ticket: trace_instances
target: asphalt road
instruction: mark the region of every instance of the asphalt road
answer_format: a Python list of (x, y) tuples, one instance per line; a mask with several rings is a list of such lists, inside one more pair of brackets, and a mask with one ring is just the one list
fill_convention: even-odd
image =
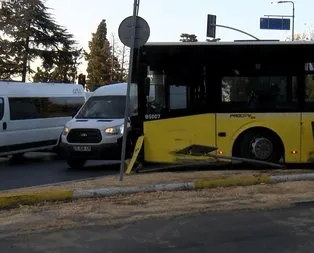
[(0, 190), (6, 190), (16, 188), (27, 187), (45, 184), (57, 183), (72, 180), (84, 179), (94, 177), (118, 174), (119, 172), (119, 163), (112, 161), (89, 161), (84, 169), (80, 170), (71, 170), (65, 161), (59, 159), (54, 155), (47, 153), (30, 153), (25, 155), (25, 159), (18, 161), (14, 161), (11, 159), (5, 159), (1, 158), (0, 163)]
[(20, 236), (13, 236), (0, 239), (1, 252), (20, 253), (47, 252), (56, 253), (78, 253), (95, 252), (120, 253), (125, 252), (134, 253), (143, 252), (158, 253), (162, 252), (177, 253), (211, 252), (260, 253), (294, 253), (313, 252), (314, 246), (313, 236), (314, 232), (314, 208), (306, 207), (299, 207), (290, 209), (269, 211), (215, 213), (199, 214), (174, 218), (160, 219), (152, 219), (118, 227), (105, 227), (97, 225), (92, 225), (75, 229)]

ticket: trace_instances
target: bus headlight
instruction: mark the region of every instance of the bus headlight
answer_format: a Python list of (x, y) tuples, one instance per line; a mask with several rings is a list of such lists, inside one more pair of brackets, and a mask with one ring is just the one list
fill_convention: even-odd
[(63, 130), (63, 135), (67, 135), (69, 133), (70, 129), (71, 128), (65, 127)]
[(105, 133), (108, 135), (114, 135), (123, 134), (124, 129), (124, 125), (122, 124), (123, 125), (107, 128), (105, 129)]

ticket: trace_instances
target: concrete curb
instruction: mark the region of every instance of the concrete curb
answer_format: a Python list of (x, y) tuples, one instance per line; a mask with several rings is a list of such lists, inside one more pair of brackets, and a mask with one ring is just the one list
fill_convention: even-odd
[(292, 181), (314, 180), (314, 173), (308, 173), (306, 174), (283, 175), (273, 176), (254, 176), (234, 178), (221, 178), (209, 180), (202, 180), (194, 182), (161, 184), (151, 184), (135, 186), (121, 187), (110, 187), (97, 189), (81, 190), (74, 189), (70, 190), (61, 190), (59, 189), (46, 191), (8, 194), (0, 196), (0, 209), (14, 208), (23, 205), (30, 205), (44, 202), (63, 201), (68, 201), (82, 198), (105, 197), (120, 195), (133, 194), (143, 192), (172, 191), (183, 191), (210, 188), (241, 186), (245, 186), (261, 184), (268, 184)]
[(59, 201), (63, 201), (72, 200), (73, 198), (73, 191), (71, 190), (61, 190), (57, 189), (52, 191), (32, 192), (15, 194), (0, 196), (0, 209), (12, 208), (17, 207), (23, 205), (30, 205), (45, 202)]
[(159, 184), (145, 185), (125, 187), (112, 187), (96, 189), (86, 190), (74, 190), (73, 193), (73, 198), (76, 199), (82, 198), (101, 197), (106, 197), (119, 195), (132, 194), (143, 192), (169, 191), (180, 191), (191, 190), (195, 189), (194, 183), (172, 183), (168, 184)]

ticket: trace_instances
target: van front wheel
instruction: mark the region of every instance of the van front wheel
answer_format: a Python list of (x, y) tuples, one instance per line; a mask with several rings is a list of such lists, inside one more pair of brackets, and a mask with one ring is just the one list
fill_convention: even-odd
[(84, 166), (86, 162), (86, 160), (84, 159), (79, 159), (69, 158), (67, 159), (66, 160), (67, 163), (70, 167), (70, 169), (82, 169)]

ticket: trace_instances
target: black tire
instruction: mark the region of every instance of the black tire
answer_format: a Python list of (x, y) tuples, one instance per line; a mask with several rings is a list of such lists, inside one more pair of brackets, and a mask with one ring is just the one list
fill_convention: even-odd
[(70, 167), (70, 169), (82, 169), (84, 166), (86, 162), (86, 161), (87, 160), (83, 159), (75, 158), (77, 159), (69, 158), (67, 159), (66, 160), (67, 163)]
[(274, 134), (270, 132), (266, 131), (257, 131), (253, 130), (245, 133), (240, 140), (238, 144), (236, 152), (236, 156), (244, 158), (253, 159), (268, 162), (275, 163), (279, 162), (283, 155), (283, 149), (279, 138)]
[(24, 154), (25, 153), (18, 153), (20, 154), (16, 154), (12, 155), (12, 156), (11, 160), (15, 162), (20, 162), (24, 160), (25, 159)]
[(12, 157), (14, 158), (18, 158), (19, 159), (24, 158), (24, 153), (19, 153), (17, 154), (13, 154)]
[(134, 139), (131, 137), (127, 139), (126, 148), (126, 159), (131, 159), (133, 155), (134, 149), (135, 148)]

